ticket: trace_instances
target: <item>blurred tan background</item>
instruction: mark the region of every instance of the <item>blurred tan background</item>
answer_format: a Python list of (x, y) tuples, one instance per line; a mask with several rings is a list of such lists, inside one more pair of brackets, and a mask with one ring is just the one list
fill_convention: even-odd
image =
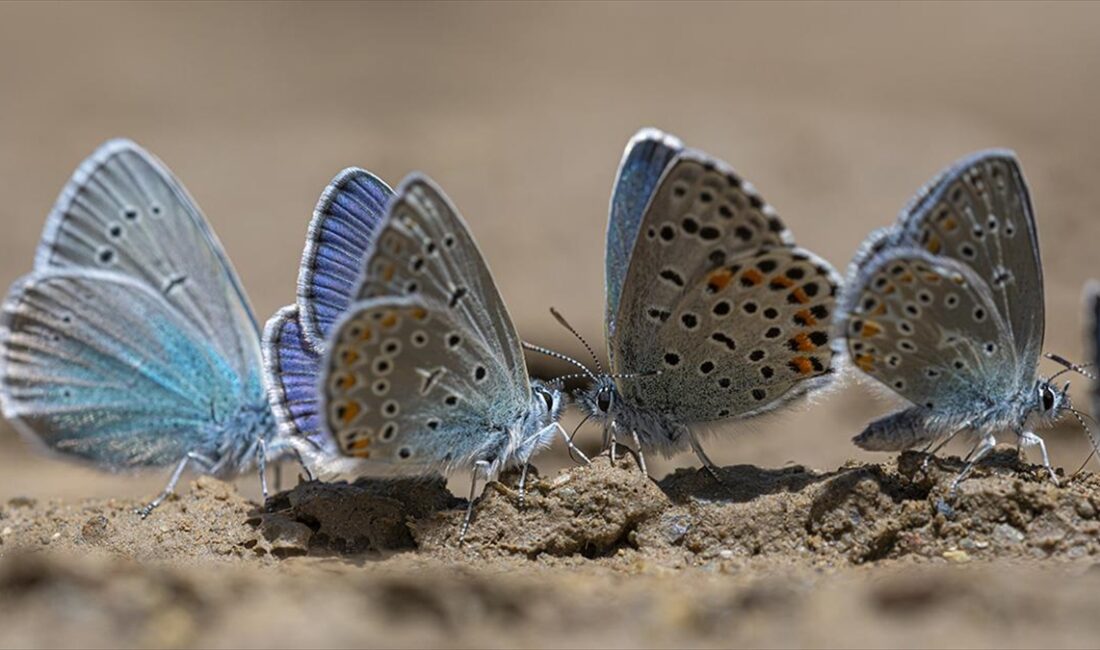
[[(625, 142), (639, 126), (658, 126), (731, 163), (775, 205), (800, 241), (842, 268), (869, 230), (889, 223), (911, 194), (943, 166), (978, 147), (1007, 146), (1019, 152), (1036, 201), (1046, 271), (1048, 348), (1076, 359), (1082, 354), (1078, 294), (1085, 279), (1099, 275), (1100, 138), (1097, 134), (1100, 6), (1083, 4), (408, 4), (0, 4), (0, 286), (29, 270), (43, 219), (73, 168), (105, 138), (123, 135), (136, 139), (170, 165), (201, 204), (242, 276), (260, 321), (291, 300), (305, 228), (317, 196), (331, 177), (346, 165), (366, 166), (395, 185), (409, 170), (422, 169), (441, 183), (470, 221), (524, 337), (580, 355), (580, 348), (546, 313), (554, 304), (602, 350), (603, 238), (611, 182)], [(825, 468), (858, 454), (848, 440), (870, 417), (890, 407), (861, 386), (851, 385), (792, 412), (731, 429), (728, 437), (710, 442), (716, 461), (776, 466), (792, 461)], [(150, 495), (165, 477), (108, 477), (32, 453), (6, 425), (0, 425), (0, 496)], [(1055, 462), (1076, 467), (1088, 448), (1078, 431), (1067, 425), (1048, 435)], [(695, 462), (686, 455), (656, 469)]]

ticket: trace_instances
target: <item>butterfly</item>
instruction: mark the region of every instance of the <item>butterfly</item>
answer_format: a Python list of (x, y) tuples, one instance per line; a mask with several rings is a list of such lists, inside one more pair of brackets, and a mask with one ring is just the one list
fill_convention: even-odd
[(309, 226), (299, 271), (296, 303), (278, 311), (267, 323), (262, 340), (269, 399), (281, 432), (298, 449), (308, 472), (318, 471), (324, 475), (355, 473), (355, 463), (345, 463), (334, 441), (321, 427), (317, 384), (327, 339), (340, 316), (348, 309), (358, 288), (365, 260), (393, 193), (386, 183), (370, 172), (357, 168), (347, 168), (334, 178), (319, 199)]
[(275, 424), (264, 393), (258, 328), (238, 277), (195, 203), (163, 164), (131, 141), (112, 139), (79, 166), (48, 217), (31, 274), (15, 282), (7, 296), (0, 319), (0, 402), (4, 414), (25, 436), (62, 455), (112, 470), (175, 466), (166, 489), (138, 513), (147, 516), (171, 493), (186, 467), (227, 479), (258, 464), (262, 481), (265, 462), (294, 452), (276, 437)]
[(942, 441), (940, 447), (963, 430), (976, 434), (977, 443), (965, 467), (952, 483), (951, 492), (996, 444), (995, 433), (1008, 429), (1015, 433), (1020, 447), (1038, 446), (1051, 478), (1056, 480), (1044, 443), (1032, 428), (1053, 423), (1070, 406), (1067, 384), (1061, 388), (1037, 374), (1044, 333), (1043, 280), (1036, 226), (1027, 185), (1014, 153), (1004, 150), (988, 150), (961, 159), (940, 174), (908, 203), (894, 226), (872, 233), (852, 262), (837, 321), (838, 335), (854, 366), (911, 402), (912, 406), (871, 423), (853, 441), (862, 448), (875, 451), (897, 451)]
[[(573, 396), (586, 415), (604, 425), (605, 442), (613, 448), (619, 433), (630, 435), (639, 450), (655, 450), (666, 456), (691, 447), (715, 478), (718, 470), (700, 445), (700, 429), (765, 413), (830, 382), (832, 353), (828, 334), (839, 278), (828, 263), (794, 244), (792, 236), (771, 207), (729, 166), (655, 129), (642, 129), (630, 140), (619, 168), (611, 200), (606, 259), (606, 336), (611, 372), (584, 368), (590, 382)], [(644, 456), (638, 455), (644, 472)]]
[(437, 186), (425, 176), (413, 173), (402, 182), (389, 204), (365, 263), (365, 270), (351, 306), (332, 330), (322, 364), (319, 386), (322, 424), (343, 454), (360, 459), (369, 472), (418, 474), (462, 468), (474, 470), (470, 499), (460, 538), (464, 536), (471, 520), (474, 495), (479, 476), (491, 480), (507, 467), (522, 467), (520, 490), (521, 499), (529, 460), (559, 433), (569, 441), (558, 422), (565, 402), (561, 389), (529, 378), (520, 340), (488, 267), (459, 212)]

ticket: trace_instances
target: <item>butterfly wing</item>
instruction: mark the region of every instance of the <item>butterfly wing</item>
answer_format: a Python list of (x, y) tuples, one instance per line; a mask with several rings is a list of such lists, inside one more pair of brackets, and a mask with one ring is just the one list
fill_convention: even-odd
[(258, 430), (270, 425), (257, 370), (242, 377), (198, 327), (151, 286), (119, 273), (70, 268), (39, 271), (17, 283), (4, 304), (0, 343), (3, 351), (0, 390), (4, 414), (24, 433), (56, 451), (81, 458), (112, 469), (170, 464), (194, 450), (227, 462), (240, 460), (221, 453), (234, 441), (255, 440)]
[(934, 412), (972, 415), (995, 406), (1011, 389), (1015, 381), (1009, 323), (995, 308), (995, 299), (987, 284), (972, 268), (957, 261), (911, 247), (888, 247), (866, 261), (846, 288), (837, 329), (844, 331), (847, 351), (855, 366), (917, 405)]
[(606, 298), (606, 338), (609, 342), (614, 338), (620, 297), (630, 258), (646, 206), (666, 167), (683, 148), (682, 143), (674, 137), (652, 128), (645, 128), (637, 132), (627, 145), (617, 173), (610, 205), (607, 238), (605, 268)]
[(323, 193), (315, 209), (309, 228), (300, 268), (297, 293), (298, 317), (304, 337), (311, 347), (319, 353), (324, 349), (324, 342), (335, 322), (347, 309), (359, 284), (363, 263), (393, 192), (381, 179), (362, 169), (349, 168), (337, 175)]
[(954, 260), (969, 267), (988, 288), (995, 308), (1008, 328), (1006, 341), (1015, 356), (1011, 365), (1003, 370), (1014, 374), (1019, 386), (1030, 386), (1035, 376), (1044, 336), (1044, 307), (1042, 272), (1036, 227), (1028, 189), (1018, 162), (1011, 151), (989, 150), (964, 158), (944, 171), (912, 200), (900, 219), (897, 227), (899, 244), (916, 246), (936, 255)]
[[(1085, 325), (1087, 361), (1093, 364), (1095, 368), (1100, 368), (1100, 281), (1092, 280), (1087, 283), (1084, 291)], [(1091, 387), (1092, 412), (1095, 417), (1100, 413), (1100, 380), (1093, 379)], [(1094, 449), (1100, 452), (1100, 440), (1097, 439), (1100, 432), (1090, 432)]]
[(291, 305), (281, 309), (269, 320), (264, 330), (263, 341), (268, 398), (279, 429), (285, 435), (307, 439), (320, 448), (331, 447), (330, 439), (321, 429), (317, 384), (322, 359), (309, 344), (299, 319), (298, 305)]
[(634, 404), (673, 415), (688, 422), (749, 415), (770, 409), (822, 382), (814, 381), (828, 372), (831, 359), (827, 331), (838, 279), (829, 265), (805, 251), (793, 248), (790, 234), (773, 210), (728, 165), (691, 150), (681, 153), (663, 175), (646, 210), (633, 251), (619, 309), (620, 333), (611, 343), (613, 370), (618, 373), (660, 373), (618, 382), (619, 391)]
[(161, 162), (129, 140), (112, 140), (103, 145), (76, 170), (49, 215), (35, 261), (35, 270), (83, 268), (108, 271), (131, 277), (159, 293), (186, 318), (243, 378), (261, 367), (258, 328), (239, 280), (221, 246), (186, 191)]
[(384, 296), (410, 296), (431, 304), (444, 305), (450, 318), (464, 331), (474, 335), (487, 352), (480, 363), (490, 366), (493, 376), (510, 376), (506, 390), (495, 397), (507, 401), (506, 408), (512, 408), (518, 403), (526, 405), (530, 396), (529, 379), (518, 335), (486, 263), (462, 218), (444, 194), (427, 177), (413, 173), (403, 181), (396, 192), (366, 263), (366, 270), (358, 295), (360, 299)]
[(527, 407), (508, 367), (496, 362), (495, 352), (479, 333), (466, 326), (465, 319), (454, 306), (417, 297), (384, 297), (365, 300), (354, 305), (335, 330), (332, 347), (326, 354), (321, 382), (324, 421), (342, 451), (381, 469), (410, 473), (466, 465), (473, 458), (499, 458), (504, 452), (510, 426), (521, 419)]

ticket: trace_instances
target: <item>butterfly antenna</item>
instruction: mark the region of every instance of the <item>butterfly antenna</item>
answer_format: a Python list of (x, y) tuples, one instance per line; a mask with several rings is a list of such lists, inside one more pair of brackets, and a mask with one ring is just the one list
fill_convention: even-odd
[(591, 375), (584, 373), (572, 373), (556, 377), (550, 381), (553, 383), (562, 383), (570, 380), (591, 377)]
[(558, 352), (539, 346), (522, 341), (522, 348), (535, 352), (572, 364), (584, 371), (584, 374), (595, 382), (597, 379), (590, 369), (580, 362), (573, 358)]
[(1065, 368), (1051, 377), (1049, 381), (1053, 381), (1058, 377), (1067, 372), (1075, 372), (1084, 376), (1092, 380), (1096, 380), (1096, 374), (1085, 369), (1096, 365), (1095, 363), (1077, 364), (1072, 362), (1058, 354), (1048, 353), (1043, 356), (1048, 359), (1063, 366)]
[(1091, 459), (1096, 455), (1096, 451), (1094, 448), (1082, 464), (1074, 473), (1071, 477), (1075, 477), (1083, 471), (1088, 464)]
[(1089, 462), (1096, 454), (1097, 452), (1092, 433), (1085, 419), (1092, 420), (1094, 424), (1098, 424), (1096, 419), (1090, 415), (1071, 406), (1067, 406), (1067, 410), (1073, 415), (1086, 434), (1090, 442), (1093, 443), (1093, 448), (1088, 456), (1079, 468), (1074, 472), (1072, 476), (1076, 476), (1082, 472)]
[(590, 355), (594, 363), (595, 368), (600, 375), (604, 374), (602, 365), (593, 349), (571, 324), (569, 324), (561, 314), (555, 308), (551, 307), (550, 311), (557, 321), (577, 338), (579, 342), (583, 345)]
[(651, 371), (631, 373), (618, 373), (609, 376), (615, 379), (632, 379), (642, 377), (658, 376), (664, 373), (660, 369), (655, 371)]

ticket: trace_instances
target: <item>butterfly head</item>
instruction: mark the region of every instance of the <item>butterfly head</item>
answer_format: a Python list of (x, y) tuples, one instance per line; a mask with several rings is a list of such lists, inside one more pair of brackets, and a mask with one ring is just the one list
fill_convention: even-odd
[(1035, 402), (1032, 407), (1032, 411), (1036, 416), (1041, 424), (1051, 424), (1059, 418), (1063, 410), (1071, 406), (1068, 391), (1070, 385), (1068, 381), (1060, 388), (1050, 379), (1039, 378), (1035, 384), (1034, 393)]
[(528, 411), (522, 420), (518, 434), (513, 440), (515, 445), (512, 460), (507, 464), (527, 462), (534, 453), (550, 445), (557, 431), (556, 425), (566, 405), (567, 395), (560, 389), (550, 384), (534, 379), (531, 384), (532, 392)]
[(573, 394), (573, 399), (586, 415), (600, 422), (604, 422), (613, 419), (613, 413), (618, 405), (619, 397), (613, 377), (607, 374), (603, 374), (595, 377), (592, 383), (580, 389)]
[(533, 380), (531, 385), (532, 391), (532, 398), (529, 418), (532, 417), (545, 426), (558, 421), (566, 405), (567, 395), (559, 388), (545, 382)]

